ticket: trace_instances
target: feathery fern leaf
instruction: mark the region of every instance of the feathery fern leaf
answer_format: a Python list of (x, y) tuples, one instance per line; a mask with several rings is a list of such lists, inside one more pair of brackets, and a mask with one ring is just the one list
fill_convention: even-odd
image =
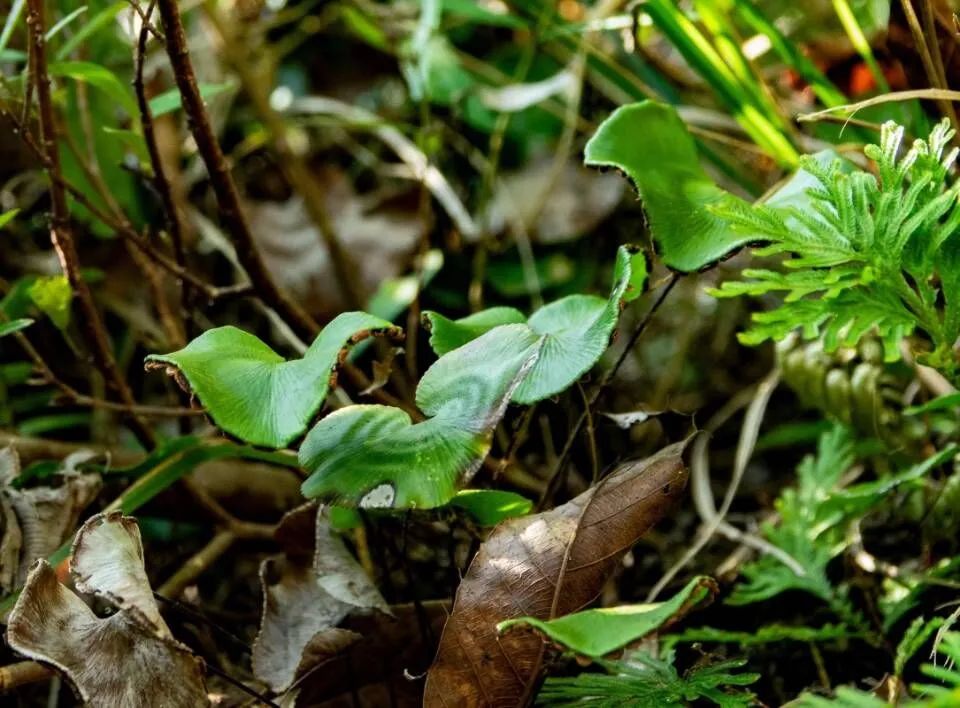
[(761, 256), (784, 254), (784, 273), (753, 269), (744, 272), (745, 281), (726, 283), (713, 293), (722, 297), (765, 294), (774, 291), (786, 293), (781, 308), (755, 315), (753, 326), (740, 337), (748, 345), (781, 338), (798, 327), (806, 338), (824, 337), (827, 352), (855, 343), (875, 329), (883, 342), (887, 361), (898, 359), (900, 340), (919, 331), (929, 340), (933, 350), (921, 358), (954, 377), (960, 369), (956, 347), (960, 330), (960, 179), (949, 185), (949, 172), (958, 155), (957, 147), (946, 151), (954, 132), (946, 121), (936, 126), (927, 140), (916, 140), (908, 150), (902, 150), (904, 129), (891, 122), (884, 124), (879, 145), (866, 146), (865, 155), (876, 163), (877, 176), (863, 171), (849, 171), (839, 159), (826, 163), (808, 155), (800, 165), (817, 183), (806, 191), (806, 205), (748, 205), (732, 201), (717, 202), (712, 211), (735, 230), (757, 234), (769, 242), (754, 252)]

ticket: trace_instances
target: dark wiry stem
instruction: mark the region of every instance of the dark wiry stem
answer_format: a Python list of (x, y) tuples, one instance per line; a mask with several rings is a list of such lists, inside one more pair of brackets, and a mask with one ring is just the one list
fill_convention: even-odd
[[(144, 17), (135, 52), (135, 71), (134, 86), (145, 141), (153, 172), (152, 182), (159, 196), (165, 213), (167, 228), (173, 247), (174, 258), (179, 267), (186, 270), (187, 264), (182, 215), (175, 202), (171, 185), (165, 171), (156, 138), (152, 113), (146, 93), (144, 78), (144, 67), (147, 43), (150, 31), (149, 20), (153, 13), (156, 0), (151, 0)], [(193, 335), (192, 307), (195, 297), (192, 286), (187, 280), (181, 283), (181, 308), (188, 337)]]
[[(51, 239), (63, 271), (76, 295), (81, 314), (81, 326), (97, 366), (110, 386), (116, 391), (124, 405), (131, 408), (136, 405), (133, 396), (117, 366), (103, 321), (95, 305), (92, 294), (82, 276), (79, 257), (72, 233), (57, 144), (57, 136), (45, 50), (44, 8), (42, 0), (29, 0), (28, 24), (33, 45), (34, 75), (39, 111), (40, 126), (47, 170), (50, 180), (51, 210)], [(153, 447), (154, 434), (139, 417), (131, 413), (128, 417), (132, 429), (141, 443), (148, 448)]]
[(258, 295), (294, 328), (301, 337), (311, 341), (319, 329), (313, 318), (275, 284), (258, 252), (251, 230), (243, 212), (238, 191), (205, 109), (189, 54), (185, 33), (176, 0), (158, 0), (157, 4), (160, 14), (166, 41), (166, 48), (191, 131), (201, 157), (205, 163), (220, 210), (220, 217), (225, 230), (234, 240), (238, 258), (246, 270)]

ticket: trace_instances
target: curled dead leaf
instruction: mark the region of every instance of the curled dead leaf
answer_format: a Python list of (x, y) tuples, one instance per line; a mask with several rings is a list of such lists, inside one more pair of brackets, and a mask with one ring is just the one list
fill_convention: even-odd
[(102, 487), (100, 475), (78, 472), (77, 466), (91, 457), (94, 453), (81, 451), (68, 456), (58, 472), (62, 479), (60, 486), (38, 486), (19, 489), (13, 486), (13, 482), (20, 474), (20, 462), (16, 450), (11, 446), (0, 450), (0, 533), (0, 589), (8, 593), (24, 583), (33, 561), (49, 556), (66, 540), (76, 527), (83, 511), (96, 497)]
[(427, 675), (424, 706), (520, 706), (530, 701), (539, 680), (545, 651), (544, 641), (533, 633), (517, 632), (498, 637), (496, 626), (499, 621), (525, 616), (547, 620), (577, 611), (596, 598), (623, 553), (669, 511), (684, 489), (688, 473), (682, 458), (686, 442), (667, 447), (648, 459), (623, 464), (596, 486), (555, 509), (532, 516), (512, 519), (500, 525), (480, 548), (458, 590), (452, 613), (444, 629), (435, 661)]
[[(387, 199), (375, 204), (365, 195), (356, 194), (348, 176), (332, 167), (317, 172), (317, 179), (324, 185), (326, 196), (325, 205), (336, 233), (346, 251), (353, 254), (359, 278), (359, 289), (369, 297), (385, 279), (398, 276), (404, 271), (422, 236), (424, 225), (417, 213), (415, 200), (408, 206), (403, 199)], [(321, 235), (309, 217), (301, 197), (295, 196), (284, 202), (251, 202), (248, 208), (255, 239), (268, 269), (311, 311), (335, 313), (347, 306)]]
[(277, 539), (286, 550), (283, 556), (266, 559), (259, 568), (264, 600), (260, 630), (253, 646), (252, 663), (255, 676), (279, 693), (287, 690), (300, 677), (315, 667), (339, 654), (361, 637), (358, 633), (336, 627), (350, 615), (376, 610), (389, 613), (389, 608), (370, 579), (349, 552), (341, 539), (331, 528), (321, 506), (308, 504), (287, 513), (277, 531)]
[(93, 707), (136, 708), (146, 705), (185, 708), (209, 705), (203, 678), (203, 662), (172, 636), (159, 611), (146, 576), (140, 534), (135, 520), (118, 512), (95, 515), (84, 524), (74, 541), (70, 569), (78, 590), (115, 605), (116, 613), (99, 618), (82, 598), (60, 583), (53, 568), (44, 559), (38, 560), (29, 573), (25, 587), (9, 617), (6, 637), (10, 647), (29, 658), (52, 665), (69, 679), (84, 702)]
[(623, 181), (612, 173), (601, 173), (584, 167), (577, 161), (571, 160), (563, 166), (559, 173), (555, 175), (553, 156), (547, 156), (530, 163), (518, 171), (507, 173), (500, 179), (485, 216), (485, 221), (489, 230), (496, 233), (506, 230), (513, 224), (519, 222), (531, 228), (538, 243), (549, 244), (567, 242), (590, 232), (615, 209), (624, 193)]

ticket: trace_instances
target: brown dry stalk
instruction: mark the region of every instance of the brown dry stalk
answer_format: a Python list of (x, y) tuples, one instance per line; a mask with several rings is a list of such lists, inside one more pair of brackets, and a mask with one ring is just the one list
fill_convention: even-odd
[(302, 198), (305, 209), (311, 221), (317, 229), (329, 254), (334, 271), (350, 307), (361, 310), (366, 299), (360, 289), (356, 269), (349, 254), (342, 246), (325, 206), (324, 188), (311, 170), (303, 153), (292, 146), (288, 128), (282, 116), (270, 105), (269, 88), (252, 69), (252, 63), (244, 43), (240, 41), (214, 6), (208, 2), (202, 6), (208, 18), (214, 26), (221, 39), (226, 60), (237, 75), (257, 117), (264, 126), (277, 162), (291, 188)]
[[(183, 219), (175, 201), (171, 184), (166, 174), (163, 161), (156, 137), (153, 116), (149, 104), (144, 81), (144, 66), (149, 35), (149, 20), (155, 8), (155, 0), (151, 0), (145, 15), (134, 54), (135, 76), (133, 83), (144, 137), (153, 173), (152, 182), (160, 198), (164, 211), (167, 229), (173, 246), (174, 258), (179, 268), (187, 269)], [(181, 308), (187, 337), (193, 334), (192, 305), (194, 301), (194, 291), (189, 281), (182, 281), (180, 289)]]
[(8, 693), (22, 686), (49, 680), (55, 676), (53, 670), (34, 661), (22, 661), (1, 667), (0, 668), (0, 693)]
[(51, 240), (63, 270), (77, 298), (81, 313), (80, 324), (97, 367), (128, 409), (127, 417), (131, 427), (141, 444), (150, 449), (154, 443), (154, 436), (150, 428), (132, 412), (135, 400), (116, 363), (107, 332), (90, 290), (82, 276), (78, 253), (71, 228), (57, 142), (57, 135), (46, 56), (43, 0), (29, 0), (27, 22), (32, 42), (34, 63), (34, 79), (37, 95), (42, 143), (50, 185), (51, 207)]
[[(928, 32), (932, 33), (931, 41), (935, 43), (936, 59), (932, 53), (911, 0), (901, 0), (901, 5), (926, 74), (932, 87), (943, 90), (948, 89), (936, 37), (936, 32), (931, 14), (928, 17), (929, 7), (924, 10), (925, 19)], [(957, 115), (949, 100), (937, 100), (938, 107), (943, 115), (949, 117), (954, 128), (958, 128)], [(929, 0), (920, 0), (923, 7)]]
[(186, 36), (176, 0), (158, 0), (157, 4), (160, 14), (166, 41), (165, 45), (191, 131), (199, 153), (206, 166), (212, 187), (220, 209), (220, 219), (226, 233), (232, 237), (239, 260), (247, 272), (255, 290), (265, 303), (277, 311), (301, 337), (309, 341), (313, 339), (319, 329), (317, 322), (298, 304), (276, 285), (269, 273), (256, 247), (252, 233), (242, 209), (239, 193), (204, 106), (187, 45)]

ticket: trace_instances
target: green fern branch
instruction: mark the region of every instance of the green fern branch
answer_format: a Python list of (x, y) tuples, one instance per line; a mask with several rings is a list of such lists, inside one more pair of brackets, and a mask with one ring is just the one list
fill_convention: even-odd
[(744, 271), (744, 281), (728, 282), (712, 292), (719, 297), (755, 296), (782, 291), (784, 304), (773, 311), (756, 314), (751, 328), (740, 338), (749, 345), (779, 339), (799, 328), (805, 338), (825, 337), (825, 350), (854, 345), (864, 336), (875, 330), (883, 341), (887, 361), (899, 358), (899, 341), (920, 331), (933, 347), (922, 359), (954, 377), (958, 369), (957, 341), (960, 336), (960, 227), (960, 181), (949, 184), (950, 171), (957, 158), (958, 148), (946, 149), (954, 133), (946, 121), (935, 127), (927, 140), (918, 140), (903, 150), (903, 128), (891, 122), (883, 126), (879, 145), (868, 145), (863, 152), (876, 163), (876, 175), (863, 171), (852, 171), (839, 159), (828, 162), (807, 155), (800, 165), (815, 181), (803, 206), (748, 205), (731, 200), (720, 200), (712, 210), (736, 231), (754, 234), (768, 243), (754, 251), (759, 256), (783, 255), (784, 273), (758, 269)]

